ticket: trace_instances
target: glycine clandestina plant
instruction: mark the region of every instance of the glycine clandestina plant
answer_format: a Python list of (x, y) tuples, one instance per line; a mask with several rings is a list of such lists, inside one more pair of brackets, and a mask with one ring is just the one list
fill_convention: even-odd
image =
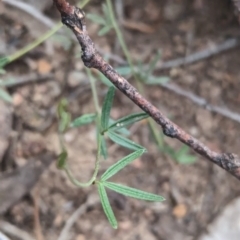
[[(71, 117), (67, 110), (67, 103), (65, 99), (61, 101), (58, 108), (59, 126), (59, 137), (62, 149), (62, 151), (58, 159), (58, 167), (65, 170), (70, 180), (76, 185), (80, 187), (84, 187), (89, 186), (95, 182), (98, 187), (98, 189), (103, 208), (112, 226), (116, 228), (117, 224), (106, 194), (105, 187), (127, 196), (145, 200), (156, 201), (163, 201), (162, 197), (154, 195), (121, 185), (109, 182), (106, 180), (115, 174), (128, 164), (143, 154), (146, 150), (145, 148), (127, 138), (130, 134), (126, 127), (129, 125), (148, 117), (147, 113), (139, 113), (130, 115), (116, 121), (110, 118), (110, 112), (114, 94), (113, 84), (109, 82), (102, 74), (100, 78), (105, 84), (111, 87), (103, 106), (101, 114), (100, 114), (97, 108), (97, 113), (86, 114), (76, 119), (71, 122)], [(65, 148), (62, 134), (70, 128), (77, 127), (88, 124), (96, 121), (97, 127), (98, 153), (97, 155), (95, 169), (93, 176), (87, 183), (81, 183), (74, 178), (67, 164), (67, 160), (68, 154)], [(97, 176), (100, 158), (102, 156), (107, 160), (108, 155), (105, 137), (107, 137), (114, 142), (121, 146), (134, 151), (133, 153), (120, 160), (106, 171), (106, 172), (98, 181)], [(22, 49), (9, 56), (0, 58), (0, 74), (4, 74), (5, 72), (3, 68), (8, 64), (14, 61), (30, 51), (57, 32), (61, 28), (62, 24), (58, 23), (55, 27)], [(153, 71), (156, 63), (160, 56), (158, 53), (150, 65), (146, 72), (141, 63), (135, 68), (135, 71), (141, 81), (146, 84), (158, 84), (169, 79), (164, 77), (156, 78), (153, 75)], [(113, 21), (113, 15), (109, 4), (103, 5), (104, 18), (94, 15), (89, 15), (89, 18), (103, 26), (98, 35), (103, 35), (113, 29), (117, 29), (116, 25)], [(14, 79), (9, 79), (7, 82), (5, 78), (4, 82), (0, 80), (0, 98), (7, 102), (12, 102), (12, 98), (4, 88), (17, 81)], [(121, 67), (117, 69), (121, 74), (130, 76), (133, 75), (131, 63), (129, 67)], [(90, 0), (86, 0), (80, 3), (81, 7), (87, 4)], [(68, 46), (70, 42), (64, 43), (64, 46)], [(91, 74), (88, 71), (89, 78), (92, 78)], [(61, 40), (62, 38), (57, 37), (57, 40)], [(119, 39), (121, 43), (124, 39)], [(166, 149), (164, 146), (160, 149)], [(118, 35), (118, 38), (122, 37)], [(108, 177), (106, 179), (106, 173)]]
[[(122, 50), (127, 60), (127, 65), (118, 67), (115, 68), (118, 73), (128, 79), (133, 78), (137, 82), (137, 86), (141, 94), (145, 95), (144, 90), (143, 84), (148, 85), (160, 85), (165, 83), (169, 81), (169, 77), (163, 76), (158, 77), (154, 76), (154, 71), (157, 63), (161, 57), (161, 52), (162, 51), (158, 50), (152, 61), (148, 65), (144, 65), (139, 59), (137, 66), (133, 65), (133, 61), (127, 45), (125, 41), (121, 30), (116, 19), (115, 14), (113, 9), (113, 5), (111, 0), (106, 0), (102, 7), (103, 16), (96, 14), (87, 14), (87, 17), (92, 21), (102, 26), (98, 33), (99, 36), (103, 36), (113, 29), (115, 33)], [(164, 134), (160, 134), (156, 127), (156, 123), (150, 118), (148, 120), (148, 124), (151, 131), (154, 139), (159, 149), (162, 153), (170, 155), (172, 159), (181, 164), (190, 164), (196, 162), (196, 157), (189, 152), (189, 148), (187, 146), (183, 146), (177, 151), (164, 142)], [(100, 80), (107, 86), (114, 86), (103, 74), (99, 73)]]
[[(70, 115), (67, 111), (67, 103), (65, 99), (61, 101), (58, 108), (59, 126), (59, 133), (62, 151), (58, 158), (57, 166), (64, 170), (73, 184), (79, 187), (87, 187), (95, 184), (97, 187), (101, 203), (106, 216), (109, 222), (113, 228), (117, 229), (117, 221), (114, 214), (107, 195), (106, 188), (126, 196), (142, 200), (160, 202), (165, 200), (162, 196), (149, 193), (133, 188), (109, 181), (109, 179), (135, 160), (143, 155), (147, 151), (144, 147), (132, 141), (124, 136), (123, 135), (128, 135), (128, 131), (126, 127), (144, 119), (149, 118), (147, 114), (142, 112), (129, 115), (114, 122), (110, 117), (110, 113), (114, 97), (115, 89), (114, 87), (110, 87), (104, 100), (102, 110), (99, 112), (86, 114), (79, 117), (72, 121)], [(70, 128), (74, 128), (82, 126), (94, 122), (95, 122), (97, 127), (97, 136), (98, 148), (95, 166), (95, 170), (91, 179), (86, 183), (79, 182), (73, 175), (68, 165), (67, 160), (68, 155), (64, 143), (62, 135), (65, 132)], [(105, 171), (99, 179), (98, 177), (99, 165), (102, 155), (106, 160), (107, 156), (107, 149), (105, 139), (106, 136), (115, 143), (123, 147), (133, 150), (133, 152), (119, 160)]]

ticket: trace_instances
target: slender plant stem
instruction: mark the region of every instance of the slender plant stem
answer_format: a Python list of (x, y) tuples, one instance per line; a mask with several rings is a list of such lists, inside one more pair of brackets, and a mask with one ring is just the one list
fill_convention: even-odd
[(34, 41), (28, 45), (8, 57), (8, 63), (12, 62), (21, 57), (45, 41), (54, 34), (63, 26), (61, 22), (59, 22), (56, 26), (49, 31), (47, 32), (39, 38)]
[(118, 24), (117, 24), (111, 0), (106, 0), (107, 5), (108, 7), (109, 13), (111, 20), (112, 23), (118, 38), (120, 44), (129, 64), (133, 73), (134, 71), (135, 73), (131, 57), (130, 56), (130, 55), (125, 42), (120, 29), (119, 28)]
[(83, 49), (82, 54), (82, 59), (86, 67), (90, 68), (94, 68), (98, 70), (102, 73), (124, 94), (145, 112), (162, 127), (162, 131), (166, 136), (177, 139), (197, 152), (213, 163), (224, 169), (240, 180), (240, 157), (236, 154), (227, 152), (219, 153), (212, 150), (203, 143), (189, 134), (169, 119), (158, 109), (150, 102), (141, 95), (125, 78), (118, 74), (114, 68), (103, 59), (96, 49), (93, 42), (88, 34), (84, 18), (84, 14), (82, 10), (71, 5), (65, 0), (53, 0), (53, 1), (60, 12), (62, 17), (62, 21), (72, 30), (78, 40), (81, 47)]
[(159, 132), (157, 132), (156, 128), (155, 123), (152, 119), (148, 119), (148, 123), (151, 129), (153, 136), (154, 137), (156, 142), (158, 146), (160, 151), (164, 152), (163, 149), (165, 144), (164, 143), (162, 134), (159, 134)]
[[(55, 27), (48, 31), (43, 35), (28, 45), (23, 48), (19, 50), (15, 53), (7, 57), (6, 60), (5, 65), (6, 65), (12, 62), (21, 57), (27, 53), (41, 44), (60, 30), (63, 25), (61, 22), (58, 22)], [(78, 6), (81, 8), (85, 7), (90, 1), (91, 0), (84, 0), (84, 1), (79, 3)]]
[[(141, 80), (137, 74), (134, 67), (133, 62), (129, 53), (129, 51), (125, 42), (124, 38), (117, 22), (116, 19), (113, 8), (112, 1), (110, 0), (106, 0), (109, 12), (110, 18), (117, 36), (122, 49), (129, 65), (133, 76), (137, 82), (137, 86), (141, 94), (145, 95), (144, 89)], [(154, 122), (150, 119), (147, 119), (148, 123), (157, 144), (160, 149), (161, 150), (163, 146), (163, 142), (160, 135), (159, 135)]]
[(90, 83), (93, 96), (94, 103), (95, 107), (96, 110), (98, 115), (99, 115), (101, 110), (100, 109), (99, 101), (98, 100), (97, 91), (95, 83), (95, 79), (93, 77), (90, 69), (86, 68), (87, 74), (89, 78)]
[(73, 175), (67, 164), (64, 169), (69, 179), (75, 186), (84, 188), (88, 187), (93, 184), (96, 179), (99, 169), (100, 162), (101, 156), (101, 152), (102, 136), (99, 136), (98, 139), (98, 150), (96, 159), (94, 172), (91, 178), (88, 182), (84, 183), (78, 181)]
[[(87, 187), (93, 184), (93, 183), (96, 179), (99, 169), (99, 165), (101, 157), (101, 151), (102, 137), (104, 137), (100, 135), (100, 131), (98, 131), (97, 142), (98, 142), (97, 153), (95, 164), (94, 172), (91, 178), (88, 182), (84, 183), (78, 181), (73, 175), (68, 165), (66, 165), (64, 169), (68, 177), (73, 184), (78, 187)], [(90, 82), (93, 96), (94, 104), (97, 114), (97, 118), (96, 123), (99, 129), (100, 125), (100, 119), (101, 111), (98, 99), (96, 86), (94, 77), (93, 77), (90, 69), (86, 69)]]

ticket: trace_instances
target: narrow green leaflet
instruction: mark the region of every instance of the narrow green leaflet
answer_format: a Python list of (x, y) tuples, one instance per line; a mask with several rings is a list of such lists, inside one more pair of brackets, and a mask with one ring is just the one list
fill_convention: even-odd
[(104, 17), (94, 14), (88, 14), (87, 17), (94, 22), (102, 26), (103, 26), (99, 32), (98, 33), (99, 36), (102, 36), (108, 33), (113, 27), (112, 23), (109, 16), (109, 13), (105, 4), (103, 4), (102, 9), (103, 9)]
[(78, 127), (88, 124), (92, 123), (96, 118), (97, 115), (94, 113), (90, 114), (86, 114), (79, 117), (74, 120), (70, 125), (70, 127)]
[(0, 88), (0, 99), (5, 100), (3, 101), (11, 103), (12, 102), (12, 98), (10, 94), (6, 91), (4, 89)]
[(192, 164), (196, 162), (196, 157), (192, 155), (190, 155), (180, 156), (182, 155), (178, 156), (175, 157), (177, 162), (181, 164)]
[(114, 183), (110, 182), (103, 182), (102, 184), (106, 187), (112, 190), (125, 196), (134, 198), (142, 200), (150, 201), (161, 202), (165, 200), (165, 198), (159, 195), (152, 194), (147, 192), (143, 191), (133, 188), (119, 184)]
[(129, 149), (135, 150), (144, 149), (144, 147), (120, 135), (111, 131), (108, 131), (108, 135), (111, 140), (116, 143), (119, 144), (119, 145)]
[(0, 59), (0, 68), (2, 68), (8, 64), (10, 62), (9, 57), (3, 57), (1, 58)]
[(57, 163), (57, 167), (60, 169), (64, 169), (64, 168), (66, 165), (66, 160), (68, 156), (67, 152), (64, 150), (58, 157)]
[(107, 148), (106, 141), (104, 137), (105, 136), (100, 135), (101, 139), (102, 137), (101, 142), (101, 155), (104, 157), (105, 161), (108, 157), (108, 153)]
[(196, 162), (196, 157), (190, 154), (189, 151), (189, 147), (185, 146), (183, 146), (180, 150), (174, 153), (176, 161), (181, 164), (191, 164), (195, 162)]
[(106, 191), (102, 183), (100, 182), (98, 182), (97, 186), (102, 206), (106, 216), (109, 222), (114, 229), (117, 229), (118, 226), (117, 221), (114, 214), (110, 204), (108, 198)]
[(108, 127), (109, 120), (110, 114), (111, 109), (114, 97), (115, 92), (115, 88), (114, 87), (110, 87), (104, 101), (102, 111), (101, 122), (102, 130), (105, 131)]
[(108, 130), (113, 130), (120, 129), (137, 122), (147, 118), (149, 117), (149, 115), (143, 112), (141, 113), (137, 113), (129, 115), (118, 120), (114, 123), (109, 126)]
[(126, 166), (141, 156), (145, 151), (145, 149), (141, 149), (134, 152), (123, 158), (113, 165), (107, 169), (101, 177), (101, 181), (105, 181), (117, 173)]
[[(116, 132), (121, 133), (121, 134), (126, 136), (130, 136), (131, 133), (130, 132), (128, 129), (123, 127), (124, 128), (120, 128), (116, 129)], [(116, 121), (114, 121), (111, 117), (109, 120), (109, 125), (113, 125)]]

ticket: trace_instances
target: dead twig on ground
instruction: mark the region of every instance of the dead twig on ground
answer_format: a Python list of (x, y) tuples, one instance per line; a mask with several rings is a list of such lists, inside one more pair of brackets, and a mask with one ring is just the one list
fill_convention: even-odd
[(227, 171), (240, 180), (240, 157), (232, 153), (218, 153), (211, 150), (204, 144), (187, 133), (182, 129), (171, 121), (160, 111), (148, 101), (124, 78), (117, 73), (100, 55), (97, 51), (93, 42), (89, 36), (86, 29), (84, 12), (80, 9), (71, 5), (64, 0), (53, 0), (62, 16), (62, 22), (71, 29), (77, 38), (82, 49), (82, 59), (86, 67), (91, 68), (96, 68), (101, 72), (123, 93), (152, 118), (161, 126), (165, 135), (169, 137), (177, 139), (191, 148), (198, 153)]
[[(195, 63), (209, 58), (227, 51), (231, 50), (240, 46), (240, 40), (236, 38), (232, 38), (218, 44), (216, 43), (215, 42), (213, 46), (207, 47), (203, 50), (197, 51), (184, 57), (181, 57), (176, 59), (165, 61), (160, 61), (156, 66), (155, 70), (164, 70), (183, 66)], [(127, 64), (127, 61), (126, 61), (120, 57), (113, 54), (106, 54), (107, 57), (112, 60), (122, 65)], [(104, 54), (102, 50), (98, 51), (102, 54)], [(144, 66), (142, 67), (146, 67), (148, 66)]]
[(239, 123), (240, 123), (240, 114), (237, 113), (230, 110), (230, 109), (212, 105), (205, 99), (196, 95), (193, 93), (189, 91), (183, 89), (175, 84), (169, 83), (162, 83), (161, 86), (166, 89), (177, 94), (177, 95), (182, 96), (190, 100), (194, 103), (214, 113), (216, 113), (230, 119)]
[(44, 237), (42, 233), (42, 229), (40, 221), (39, 210), (39, 193), (38, 189), (36, 189), (33, 194), (34, 210), (34, 229), (35, 235), (37, 240), (44, 240)]
[(68, 240), (70, 239), (69, 232), (72, 227), (77, 220), (86, 212), (88, 207), (96, 204), (99, 202), (99, 198), (98, 197), (94, 195), (90, 195), (87, 199), (87, 201), (83, 204), (75, 211), (74, 212), (67, 221), (60, 234), (58, 240)]
[(8, 235), (18, 238), (16, 239), (27, 240), (35, 240), (31, 235), (24, 231), (9, 223), (5, 221), (1, 220), (0, 221), (0, 230), (7, 234), (10, 234)]
[(2, 0), (4, 3), (9, 5), (13, 7), (15, 7), (27, 13), (32, 16), (39, 21), (48, 27), (52, 28), (53, 27), (55, 26), (55, 23), (49, 18), (40, 12), (39, 10), (32, 6), (24, 2), (22, 2), (18, 0)]
[(232, 38), (233, 39), (229, 39), (222, 43), (217, 45), (215, 44), (203, 50), (199, 51), (196, 52), (185, 57), (167, 61), (165, 62), (161, 62), (156, 65), (156, 69), (159, 70), (167, 69), (177, 67), (194, 63), (221, 53), (225, 51), (233, 49), (239, 46), (240, 45), (240, 41), (238, 39)]
[(28, 74), (16, 77), (8, 77), (7, 79), (1, 80), (0, 81), (0, 87), (11, 88), (17, 87), (31, 83), (41, 83), (45, 81), (46, 81), (54, 76), (53, 74), (40, 75), (35, 73), (32, 73)]

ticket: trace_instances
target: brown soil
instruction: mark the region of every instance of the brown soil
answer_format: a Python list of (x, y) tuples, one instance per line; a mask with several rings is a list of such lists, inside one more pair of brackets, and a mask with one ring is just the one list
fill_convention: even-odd
[[(57, 169), (54, 163), (47, 169), (31, 191), (1, 215), (0, 218), (13, 224), (34, 236), (37, 222), (35, 215), (38, 207), (42, 234), (45, 240), (56, 240), (67, 221), (80, 205), (87, 205), (86, 212), (78, 218), (70, 232), (69, 239), (76, 240), (145, 239), (174, 240), (197, 239), (228, 203), (240, 195), (239, 185), (237, 180), (223, 170), (197, 155), (197, 162), (188, 166), (179, 164), (169, 156), (159, 151), (145, 121), (131, 127), (132, 139), (148, 148), (148, 153), (129, 166), (113, 178), (114, 181), (164, 196), (166, 201), (160, 204), (144, 202), (123, 197), (109, 191), (109, 196), (115, 213), (119, 222), (119, 230), (113, 230), (108, 223), (100, 205), (95, 186), (81, 190), (72, 185), (64, 173)], [(13, 98), (12, 119), (1, 122), (1, 128), (11, 128), (8, 151), (3, 146), (4, 156), (0, 160), (2, 171), (10, 171), (24, 165), (36, 156), (47, 150), (59, 153), (60, 149), (57, 132), (56, 107), (61, 97), (69, 98), (69, 110), (74, 117), (94, 111), (92, 96), (81, 59), (74, 56), (81, 51), (75, 41), (74, 46), (66, 50), (53, 38), (7, 66), (7, 75), (17, 78), (26, 74), (36, 73), (40, 75), (53, 74), (45, 81), (10, 88), (9, 91)], [(228, 0), (197, 0), (193, 1), (185, 0), (160, 1), (156, 0), (142, 1), (132, 0), (126, 2), (124, 9), (126, 20), (144, 23), (154, 29), (154, 33), (145, 33), (145, 28), (136, 30), (128, 26), (122, 28), (129, 50), (134, 61), (149, 62), (159, 48), (162, 52), (163, 61), (187, 55), (195, 51), (207, 48), (211, 44), (218, 44), (229, 38), (239, 37), (240, 30), (233, 8)], [(200, 62), (163, 71), (156, 70), (156, 76), (167, 75), (180, 86), (206, 99), (213, 104), (229, 108), (239, 113), (240, 95), (240, 77), (239, 59), (240, 49), (236, 48)], [(233, 152), (240, 155), (240, 124), (199, 107), (187, 100), (157, 86), (145, 87), (146, 95), (152, 102), (176, 123), (215, 150)], [(84, 181), (89, 179), (93, 170), (96, 151), (95, 126), (92, 125), (68, 131), (65, 135), (70, 164), (76, 177)], [(1, 27), (0, 44), (4, 44), (5, 48), (1, 50), (1, 54), (11, 54), (35, 39), (24, 21), (24, 17), (17, 22), (8, 9), (3, 12), (0, 22)], [(118, 41), (113, 32), (103, 37), (97, 37), (98, 26), (88, 22), (89, 32), (96, 44), (102, 51), (123, 57)], [(121, 94), (117, 93), (112, 113), (114, 119), (140, 110)], [(130, 152), (113, 144), (108, 141), (109, 159), (101, 164), (101, 172), (117, 160)], [(85, 9), (88, 13), (101, 11), (101, 1), (94, 1)], [(176, 150), (183, 146), (175, 140), (164, 138), (166, 142)], [(98, 92), (101, 103), (106, 93), (106, 87), (98, 83)], [(51, 5), (46, 11), (49, 16), (59, 17)], [(6, 132), (2, 141), (6, 143)], [(70, 39), (71, 33), (64, 34)], [(117, 62), (112, 62), (113, 66), (118, 66)], [(1, 106), (1, 114), (5, 111)]]

